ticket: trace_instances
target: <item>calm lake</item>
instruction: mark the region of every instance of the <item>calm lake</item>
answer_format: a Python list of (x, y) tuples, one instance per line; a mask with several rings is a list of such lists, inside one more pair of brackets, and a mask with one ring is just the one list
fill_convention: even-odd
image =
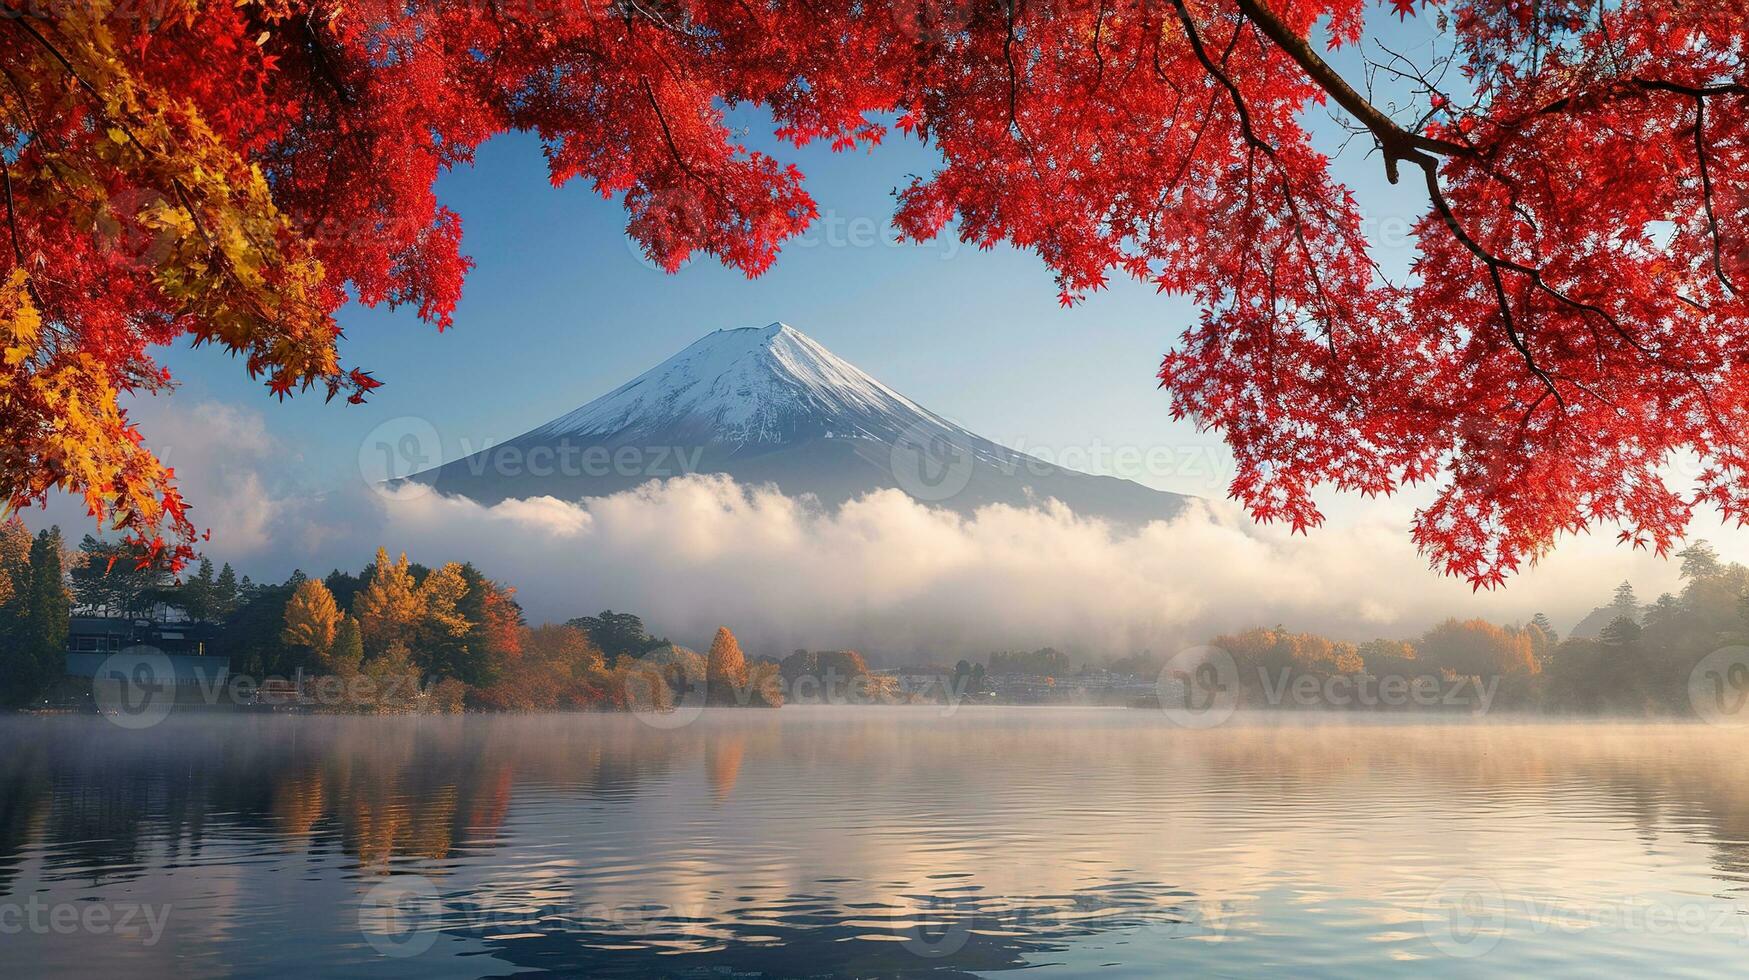
[(1305, 975), (1649, 972), (1700, 975), (1739, 973), (1749, 956), (1749, 730), (1689, 725), (1235, 719), (1220, 728), (1192, 732), (1143, 709), (785, 707), (782, 711), (712, 710), (676, 728), (625, 715), (376, 719), (280, 716), (179, 717), (133, 732), (96, 717), (0, 718), (0, 972), (27, 977), (92, 972), (175, 978), (306, 975), (497, 976), (536, 971), (591, 976), (973, 975), (1027, 968), (1053, 975)]

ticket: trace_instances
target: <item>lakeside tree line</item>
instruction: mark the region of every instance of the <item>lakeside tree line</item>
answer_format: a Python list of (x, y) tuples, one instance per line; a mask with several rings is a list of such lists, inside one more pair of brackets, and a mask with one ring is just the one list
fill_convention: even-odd
[[(749, 659), (726, 627), (703, 655), (652, 635), (637, 614), (611, 612), (530, 626), (511, 589), (463, 561), (429, 567), (379, 548), (375, 561), (356, 572), (336, 570), (317, 580), (297, 571), (282, 583), (264, 584), (205, 559), (179, 578), (163, 567), (139, 566), (128, 546), (88, 536), (70, 549), (56, 527), (32, 534), (16, 517), (0, 523), (0, 704), (35, 705), (62, 678), (70, 614), (162, 618), (170, 610), (205, 627), (207, 653), (227, 657), (233, 674), (258, 678), (303, 676), (347, 680), (337, 708), (374, 711), (525, 711), (663, 708), (685, 699), (725, 705), (778, 706), (791, 691), (797, 700), (902, 701), (855, 651), (797, 651), (782, 661)], [(1718, 648), (1749, 644), (1749, 569), (1700, 542), (1679, 553), (1681, 589), (1645, 603), (1625, 581), (1564, 640), (1544, 614), (1518, 625), (1449, 618), (1416, 637), (1353, 643), (1276, 626), (1218, 636), (1211, 641), (1237, 662), (1244, 703), (1267, 707), (1269, 678), (1437, 677), (1486, 679), (1493, 709), (1599, 714), (1682, 715), (1690, 713), (1689, 678), (1697, 663)], [(991, 655), (988, 666), (962, 661), (952, 671), (956, 691), (978, 693), (993, 674), (1068, 675), (1074, 671), (1069, 653), (1049, 648)], [(1102, 665), (1114, 671), (1139, 675), (1160, 669), (1161, 660), (1143, 654)]]
[(45, 529), (33, 536), (17, 517), (0, 522), (0, 704), (15, 706), (34, 702), (62, 673), (71, 601), (64, 572), (69, 562), (58, 528)]
[(1214, 637), (1212, 644), (1230, 654), (1238, 666), (1242, 702), (1260, 706), (1272, 703), (1266, 689), (1271, 678), (1308, 676), (1319, 681), (1335, 677), (1471, 679), (1487, 683), (1492, 709), (1641, 716), (1692, 716), (1689, 686), (1694, 667), (1717, 649), (1749, 644), (1749, 566), (1724, 560), (1702, 540), (1679, 553), (1681, 590), (1643, 603), (1629, 582), (1618, 585), (1610, 597), (1577, 625), (1572, 636), (1561, 638), (1546, 615), (1538, 614), (1524, 624), (1499, 625), (1480, 619), (1447, 619), (1412, 639), (1377, 639), (1357, 644), (1275, 626)]
[(511, 587), (492, 580), (467, 561), (429, 567), (379, 549), (375, 561), (355, 573), (336, 569), (318, 580), (298, 571), (279, 584), (257, 583), (207, 559), (179, 578), (164, 566), (139, 565), (128, 545), (86, 537), (75, 550), (66, 548), (57, 527), (31, 535), (16, 517), (0, 524), (0, 691), (8, 706), (36, 705), (62, 679), (70, 615), (161, 619), (173, 614), (201, 628), (207, 654), (229, 658), (231, 674), (253, 678), (333, 678), (331, 707), (381, 712), (486, 710), (515, 711), (663, 708), (690, 696), (725, 705), (776, 706), (783, 702), (776, 661), (749, 661), (730, 629), (720, 628), (707, 654), (700, 654), (651, 635), (636, 614), (608, 612), (530, 627)]

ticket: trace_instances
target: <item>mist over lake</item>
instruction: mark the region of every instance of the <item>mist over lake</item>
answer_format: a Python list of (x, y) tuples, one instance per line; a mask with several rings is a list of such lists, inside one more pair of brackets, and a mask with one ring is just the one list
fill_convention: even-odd
[(1295, 975), (1651, 972), (1695, 975), (1735, 970), (1749, 944), (1749, 731), (1699, 725), (1238, 715), (1219, 729), (1186, 730), (1154, 711), (1061, 708), (791, 707), (777, 713), (706, 709), (693, 720), (622, 714), (371, 718), (282, 715), (174, 716), (154, 728), (123, 733), (101, 717), (0, 718), (0, 892), (8, 969), (23, 975), (80, 971), (181, 978), (305, 975), (472, 976), (970, 975), (1026, 968), (1052, 975), (1258, 974), (1292, 964)]

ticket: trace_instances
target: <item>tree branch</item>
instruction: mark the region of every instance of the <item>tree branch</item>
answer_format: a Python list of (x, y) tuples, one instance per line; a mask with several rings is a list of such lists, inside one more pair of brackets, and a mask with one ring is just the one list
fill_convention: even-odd
[(666, 145), (675, 164), (684, 174), (700, 184), (704, 189), (727, 208), (733, 208), (723, 192), (697, 172), (685, 159), (678, 146), (665, 114), (648, 79), (640, 76), (639, 83), (659, 123)]
[(21, 247), (18, 226), (15, 213), (13, 187), (9, 164), (0, 155), (0, 171), (4, 177), (4, 198), (13, 254), (19, 268), (25, 268), (25, 258)]
[(1016, 8), (1019, 0), (1004, 0), (1005, 26), (1005, 37), (1003, 43), (1003, 55), (1006, 65), (1008, 80), (1008, 91), (1007, 95), (1009, 124), (1015, 134), (1023, 143), (1027, 142), (1027, 137), (1017, 118), (1019, 87), (1018, 71), (1013, 51), (1014, 45), (1017, 39), (1015, 32)]
[[(1242, 15), (1257, 25), (1274, 44), (1290, 56), (1319, 86), (1372, 133), (1384, 153), (1387, 179), (1397, 183), (1399, 161), (1411, 162), (1423, 170), (1426, 187), (1437, 213), (1454, 238), (1489, 269), (1508, 337), (1534, 374), (1561, 400), (1550, 375), (1535, 363), (1513, 320), (1499, 272), (1510, 271), (1526, 276), (1534, 286), (1560, 304), (1601, 319), (1632, 348), (1657, 361), (1692, 374), (1692, 366), (1672, 363), (1634, 338), (1612, 314), (1595, 304), (1578, 300), (1548, 283), (1539, 270), (1488, 251), (1464, 230), (1445, 197), (1439, 181), (1440, 157), (1460, 157), (1479, 161), (1486, 168), (1486, 154), (1474, 146), (1420, 135), (1404, 129), (1354, 89), (1304, 39), (1288, 27), (1260, 0), (1235, 0)], [(1749, 94), (1749, 86), (1736, 83), (1690, 85), (1663, 79), (1633, 78), (1618, 84), (1623, 90), (1673, 92), (1701, 100), (1712, 95)], [(1578, 98), (1571, 95), (1550, 103), (1531, 115), (1558, 112)], [(1703, 183), (1710, 185), (1702, 145)], [(1229, 80), (1222, 79), (1231, 91), (1238, 93)], [(1179, 2), (1181, 20), (1188, 15)]]
[(1289, 28), (1259, 0), (1237, 0), (1239, 11), (1260, 28), (1271, 41), (1298, 64), (1304, 72), (1342, 107), (1362, 123), (1374, 135), (1385, 155), (1387, 178), (1393, 185), (1398, 181), (1397, 160), (1409, 159), (1409, 154), (1416, 151), (1444, 156), (1468, 156), (1471, 151), (1461, 144), (1411, 132), (1403, 128), (1358, 92), (1315, 51), (1306, 40)]
[(1712, 262), (1715, 273), (1721, 282), (1732, 295), (1737, 295), (1737, 289), (1724, 268), (1721, 255), (1722, 245), (1719, 225), (1714, 204), (1714, 190), (1708, 163), (1704, 132), (1705, 126), (1705, 95), (1696, 93), (1694, 97), (1696, 110), (1694, 141), (1697, 154), (1702, 185), (1704, 207), (1712, 239)]

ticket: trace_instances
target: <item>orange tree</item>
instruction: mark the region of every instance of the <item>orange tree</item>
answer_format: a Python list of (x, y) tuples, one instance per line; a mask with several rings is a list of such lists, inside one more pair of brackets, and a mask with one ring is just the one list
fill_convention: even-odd
[[(1230, 492), (1257, 517), (1307, 529), (1323, 520), (1311, 492), (1322, 483), (1370, 495), (1433, 479), (1438, 494), (1416, 517), (1413, 535), (1441, 569), (1492, 586), (1563, 533), (1608, 519), (1636, 543), (1667, 549), (1700, 501), (1749, 517), (1749, 375), (1740, 369), (1749, 278), (1749, 85), (1744, 2), (1462, 0), (1372, 8), (1360, 0), (363, 0), (6, 0), (0, 34), (4, 215), (0, 236), (0, 489), (15, 507), (67, 488), (161, 558), (187, 555), (194, 531), (170, 474), (144, 445), (117, 396), (170, 384), (151, 351), (176, 340), (224, 345), (278, 397), (309, 389), (358, 401), (379, 382), (337, 358), (335, 312), (347, 301), (408, 306), (440, 329), (450, 321), (466, 269), (458, 219), (433, 198), (433, 179), (503, 130), (533, 131), (544, 141), (552, 182), (581, 179), (626, 206), (629, 234), (670, 270), (698, 250), (756, 276), (817, 213), (797, 171), (737, 142), (724, 108), (761, 106), (783, 140), (847, 148), (910, 133), (940, 151), (940, 168), (901, 189), (893, 223), (910, 240), (950, 232), (982, 247), (1005, 241), (1037, 253), (1055, 272), (1066, 304), (1122, 275), (1193, 297), (1202, 312), (1163, 359), (1160, 376), (1178, 414), (1222, 432), (1239, 464)], [(1302, 124), (1322, 104), (1375, 149), (1380, 179), (1413, 182), (1424, 196), (1413, 275), (1396, 282), (1375, 263), (1356, 202)], [(1367, 45), (1368, 81), (1397, 80), (1389, 100), (1333, 69), (1326, 51), (1374, 41), (1379, 19), (1433, 17), (1449, 55), (1423, 64)], [(1691, 485), (1669, 486), (1663, 464), (1679, 453), (1704, 461)]]

